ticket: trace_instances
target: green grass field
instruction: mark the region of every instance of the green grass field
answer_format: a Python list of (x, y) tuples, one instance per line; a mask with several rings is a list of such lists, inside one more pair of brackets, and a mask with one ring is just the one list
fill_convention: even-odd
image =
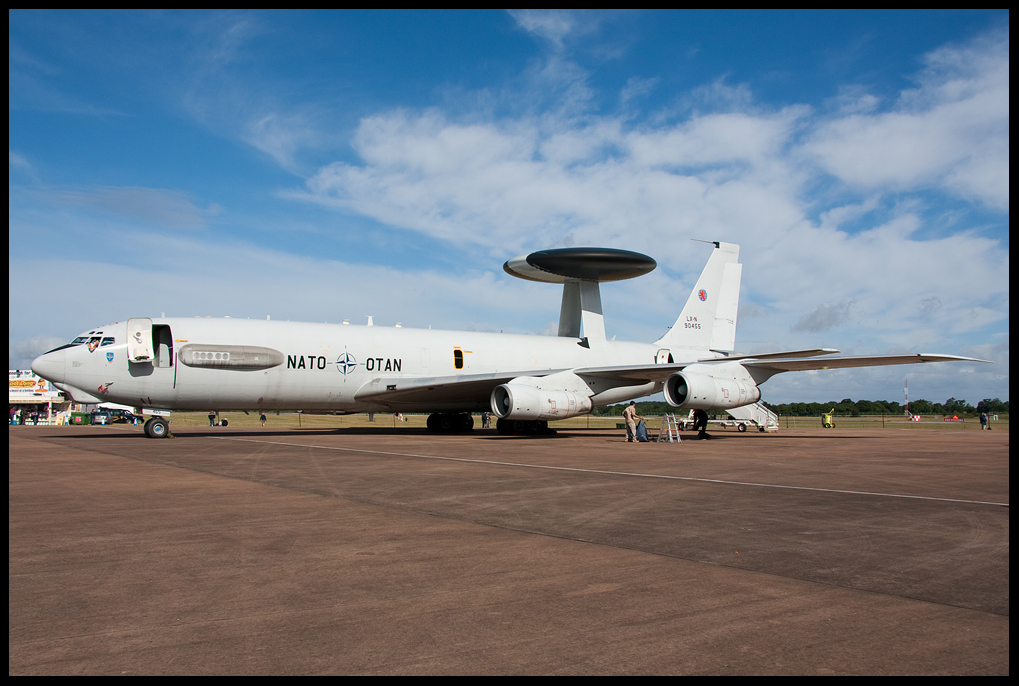
[[(923, 416), (920, 422), (910, 421), (901, 416), (895, 415), (876, 416), (842, 417), (835, 416), (835, 429), (842, 428), (914, 428), (954, 430), (980, 430), (979, 417), (967, 417), (961, 422), (944, 421), (941, 416)], [(782, 416), (779, 424), (783, 428), (821, 428), (821, 417), (788, 417)], [(1007, 431), (1009, 426), (1009, 415), (998, 415), (999, 419), (990, 423), (993, 430), (997, 429)]]

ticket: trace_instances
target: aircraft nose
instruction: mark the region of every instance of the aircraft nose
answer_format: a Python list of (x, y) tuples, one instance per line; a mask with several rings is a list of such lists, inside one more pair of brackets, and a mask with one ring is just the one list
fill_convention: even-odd
[(31, 367), (32, 371), (37, 375), (52, 382), (60, 383), (64, 380), (66, 360), (66, 350), (56, 350), (42, 355), (38, 357), (32, 362)]

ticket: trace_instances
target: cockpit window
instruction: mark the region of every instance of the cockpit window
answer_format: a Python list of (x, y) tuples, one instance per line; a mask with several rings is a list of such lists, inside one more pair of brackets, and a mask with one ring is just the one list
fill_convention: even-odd
[(115, 337), (104, 337), (102, 340), (100, 345), (101, 347), (115, 344)]
[[(81, 346), (82, 344), (86, 344), (91, 340), (99, 340), (99, 336), (103, 335), (103, 331), (90, 331), (84, 335), (80, 335), (69, 342), (68, 346)], [(108, 339), (113, 342), (114, 338), (103, 338), (104, 341)], [(105, 341), (103, 346), (110, 346)]]

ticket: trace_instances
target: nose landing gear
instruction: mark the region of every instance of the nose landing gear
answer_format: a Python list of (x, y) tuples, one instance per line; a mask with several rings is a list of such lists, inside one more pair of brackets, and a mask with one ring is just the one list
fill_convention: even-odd
[(147, 437), (152, 438), (166, 438), (171, 436), (170, 432), (169, 423), (167, 420), (161, 417), (152, 417), (144, 424), (144, 430)]

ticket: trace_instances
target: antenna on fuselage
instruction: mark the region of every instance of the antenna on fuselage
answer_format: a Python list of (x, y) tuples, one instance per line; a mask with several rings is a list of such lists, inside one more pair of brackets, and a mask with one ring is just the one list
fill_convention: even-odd
[(691, 239), (692, 241), (705, 243), (713, 245), (716, 248), (720, 248), (720, 242), (718, 241), (710, 241), (702, 239)]
[(368, 318), (367, 326), (372, 326), (374, 325), (373, 320), (373, 316), (371, 315), (364, 315)]

